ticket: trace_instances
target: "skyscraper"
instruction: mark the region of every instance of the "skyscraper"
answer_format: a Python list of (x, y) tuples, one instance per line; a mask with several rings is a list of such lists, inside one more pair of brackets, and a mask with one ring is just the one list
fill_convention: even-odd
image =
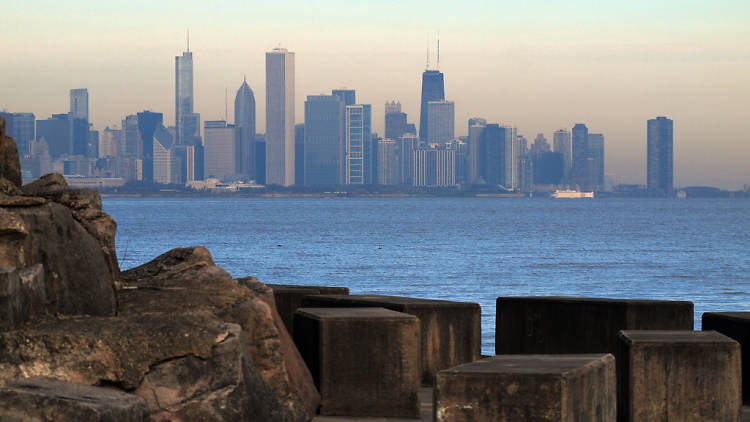
[(189, 49), (189, 42), (188, 40), (187, 50), (180, 56), (175, 56), (175, 124), (178, 144), (189, 144), (195, 134), (195, 122), (189, 120), (188, 115), (193, 114), (194, 110), (193, 83), (193, 60), (192, 53)]
[(588, 144), (588, 129), (585, 124), (579, 123), (574, 125), (572, 132), (572, 165), (571, 174), (572, 184), (584, 189), (589, 185), (588, 177), (588, 166), (587, 161), (589, 157)]
[(516, 152), (516, 128), (510, 125), (487, 124), (482, 133), (482, 141), (486, 146), (486, 162), (485, 166), (486, 170), (486, 182), (491, 185), (501, 185), (508, 189), (515, 189), (517, 186), (518, 168)]
[(300, 186), (305, 184), (304, 164), (305, 148), (304, 140), (305, 138), (305, 127), (304, 123), (295, 124), (295, 184)]
[(335, 95), (315, 95), (307, 97), (305, 104), (304, 145), (304, 180), (306, 185), (333, 185), (344, 184), (344, 146), (345, 106), (340, 97)]
[(158, 127), (163, 125), (163, 114), (149, 111), (144, 111), (137, 114), (140, 157), (143, 161), (143, 180), (147, 182), (153, 181), (154, 174), (153, 157), (154, 135)]
[(18, 147), (18, 151), (21, 156), (30, 152), (30, 147), (32, 142), (35, 138), (35, 115), (32, 113), (13, 113), (12, 118), (12, 137), (16, 140)]
[(344, 106), (356, 105), (356, 94), (355, 90), (342, 88), (343, 89), (332, 90), (332, 95), (338, 96), (344, 103)]
[(594, 169), (593, 173), (590, 177), (589, 183), (592, 190), (600, 191), (604, 190), (604, 138), (603, 134), (599, 134), (589, 133), (588, 140), (589, 155), (594, 161)]
[(372, 184), (371, 144), (372, 140), (371, 127), (371, 105), (351, 105), (346, 107), (345, 140), (345, 184)]
[(408, 132), (407, 114), (401, 111), (401, 106), (400, 102), (391, 101), (390, 103), (386, 102), (385, 105), (385, 138), (394, 140), (399, 137)]
[(486, 183), (486, 144), (483, 143), (482, 133), (487, 124), (486, 119), (475, 117), (468, 120), (468, 151), (469, 149), (468, 170), (469, 178), (468, 183), (475, 184)]
[(265, 136), (266, 148), (266, 184), (275, 184), (289, 186), (295, 183), (295, 142), (294, 69), (294, 53), (282, 48), (275, 48), (270, 52), (266, 52), (266, 132)]
[(70, 89), (70, 112), (69, 114), (71, 119), (80, 119), (85, 120), (88, 125), (89, 119), (89, 96), (86, 88)]
[(48, 151), (52, 160), (63, 155), (69, 155), (73, 153), (72, 132), (72, 125), (68, 114), (54, 114), (48, 119), (36, 121), (36, 141), (40, 143), (43, 139), (48, 147)]
[(454, 102), (442, 100), (440, 101), (429, 101), (427, 105), (428, 109), (428, 134), (427, 143), (443, 143), (455, 139), (454, 125), (455, 121), (455, 113)]
[(553, 133), (553, 148), (554, 152), (561, 153), (563, 158), (563, 180), (568, 182), (570, 175), (570, 171), (572, 164), (572, 154), (570, 132), (564, 129), (559, 129)]
[(248, 85), (245, 78), (243, 82), (238, 90), (235, 98), (234, 115), (234, 121), (239, 133), (240, 142), (239, 151), (239, 173), (247, 180), (251, 180), (255, 179), (255, 143), (256, 121), (256, 107), (254, 93)]
[(444, 74), (438, 70), (430, 70), (428, 69), (423, 72), (422, 83), (421, 103), (419, 129), (419, 137), (422, 142), (429, 142), (429, 128), (428, 103), (431, 101), (441, 101), (445, 100), (444, 80)]
[(204, 157), (204, 171), (205, 177), (215, 177), (224, 180), (232, 179), (237, 175), (236, 158), (239, 147), (239, 141), (238, 130), (234, 125), (228, 124), (223, 120), (218, 121), (206, 121), (204, 125), (205, 144)]
[(506, 141), (505, 144), (505, 179), (503, 184), (505, 188), (515, 190), (518, 186), (518, 165), (517, 142), (514, 141), (517, 139), (517, 131), (516, 127), (508, 124), (503, 124), (499, 126), (505, 133), (504, 137)]
[(647, 186), (650, 193), (656, 196), (672, 196), (674, 187), (673, 181), (674, 177), (673, 164), (673, 120), (660, 116), (647, 121)]
[(378, 167), (377, 184), (384, 185), (396, 185), (400, 183), (400, 166), (398, 150), (398, 145), (394, 139), (380, 139), (378, 142)]

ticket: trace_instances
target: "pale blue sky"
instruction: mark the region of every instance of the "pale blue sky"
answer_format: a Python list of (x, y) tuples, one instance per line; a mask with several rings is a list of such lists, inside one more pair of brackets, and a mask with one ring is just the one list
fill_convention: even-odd
[(466, 120), (473, 115), (515, 124), (531, 141), (540, 131), (550, 139), (553, 131), (580, 122), (605, 135), (607, 172), (619, 175), (623, 182), (645, 182), (645, 119), (664, 114), (675, 120), (677, 185), (710, 184), (737, 189), (750, 182), (750, 17), (750, 1), (637, 1), (495, 2), (483, 1), (214, 1), (133, 1), (125, 2), (4, 0), (0, 26), (2, 61), (0, 77), (0, 109), (34, 112), (39, 118), (67, 110), (69, 88), (87, 87), (90, 91), (92, 120), (98, 128), (119, 123), (124, 116), (147, 108), (164, 113), (167, 125), (174, 122), (174, 57), (185, 49), (185, 29), (191, 30), (191, 49), (195, 56), (196, 108), (204, 120), (224, 118), (224, 88), (229, 88), (230, 117), (234, 94), (245, 73), (258, 101), (258, 128), (264, 130), (264, 52), (280, 43), (296, 53), (296, 120), (301, 123), (304, 97), (344, 86), (356, 89), (359, 102), (374, 104), (374, 127), (382, 133), (384, 101), (399, 99), (413, 122), (417, 123), (420, 83), (428, 37), (434, 42), (438, 29), (441, 37), (441, 70), (445, 72), (447, 98), (456, 102), (456, 135), (466, 134)]

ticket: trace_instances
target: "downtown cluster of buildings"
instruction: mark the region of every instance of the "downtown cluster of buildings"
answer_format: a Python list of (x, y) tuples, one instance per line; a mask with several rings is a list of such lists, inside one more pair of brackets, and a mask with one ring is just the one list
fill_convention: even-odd
[[(224, 120), (204, 121), (202, 131), (200, 115), (194, 111), (193, 56), (189, 49), (175, 59), (175, 125), (167, 125), (161, 113), (146, 110), (125, 116), (119, 127), (95, 131), (89, 119), (88, 90), (71, 89), (69, 112), (38, 121), (32, 113), (4, 113), (10, 134), (17, 140), (26, 178), (30, 179), (55, 170), (82, 186), (101, 187), (118, 186), (129, 180), (200, 188), (220, 182), (250, 185), (310, 186), (323, 189), (343, 185), (397, 185), (440, 188), (461, 187), (529, 192), (566, 186), (588, 191), (610, 190), (614, 182), (605, 175), (604, 134), (591, 133), (584, 123), (554, 132), (551, 143), (540, 133), (531, 142), (511, 124), (489, 122), (479, 117), (468, 119), (468, 136), (455, 136), (455, 104), (445, 98), (444, 73), (428, 66), (422, 76), (419, 130), (395, 100), (385, 104), (385, 133), (381, 136), (372, 130), (372, 105), (357, 102), (355, 89), (337, 89), (328, 94), (306, 96), (303, 123), (295, 124), (295, 54), (280, 47), (266, 53), (266, 133), (256, 134), (256, 105), (253, 91), (245, 79), (235, 97), (233, 124)], [(657, 195), (673, 194), (673, 148), (672, 121), (662, 116), (648, 121), (648, 190)]]

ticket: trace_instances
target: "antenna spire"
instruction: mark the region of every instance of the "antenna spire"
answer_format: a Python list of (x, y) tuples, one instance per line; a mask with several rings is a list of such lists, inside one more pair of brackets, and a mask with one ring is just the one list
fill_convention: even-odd
[(228, 122), (228, 89), (229, 88), (225, 87), (225, 121)]
[(440, 45), (439, 32), (438, 30), (437, 37), (437, 59), (436, 70), (439, 69), (440, 55)]
[(187, 52), (190, 52), (189, 41), (190, 41), (189, 34), (189, 30), (187, 30)]
[(426, 52), (427, 50), (426, 57), (426, 69), (429, 70), (429, 62), (430, 64), (429, 57), (429, 34), (428, 32), (427, 41), (427, 47)]

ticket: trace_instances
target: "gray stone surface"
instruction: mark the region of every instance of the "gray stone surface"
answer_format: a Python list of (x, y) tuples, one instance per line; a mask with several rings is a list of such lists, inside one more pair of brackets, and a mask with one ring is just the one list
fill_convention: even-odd
[(419, 342), (419, 320), (414, 316), (381, 308), (299, 308), (295, 316), (295, 341), (312, 373), (321, 394), (320, 414), (326, 416), (359, 416), (416, 418), (419, 414), (419, 379), (420, 365)]
[(741, 420), (742, 402), (741, 398), (740, 345), (735, 341), (714, 331), (638, 331), (629, 330), (619, 332), (620, 346), (618, 372), (618, 421), (638, 422), (643, 421), (682, 421), (687, 422), (710, 421), (736, 422)]
[(610, 354), (588, 354), (584, 355), (503, 355), (491, 357), (438, 372), (434, 394), (434, 421), (439, 422), (480, 422), (545, 421), (575, 422), (582, 421), (616, 421), (617, 410), (615, 358)]
[(22, 183), (20, 164), (16, 143), (6, 132), (6, 123), (3, 117), (0, 115), (0, 182), (3, 178), (11, 185), (8, 187), (20, 187)]
[(742, 365), (742, 382), (743, 402), (750, 405), (750, 312), (711, 312), (702, 314), (702, 330), (714, 330), (731, 338), (739, 343), (741, 347)]
[(303, 297), (302, 301), (304, 306), (319, 307), (352, 307), (377, 306), (413, 315), (419, 318), (421, 336), (420, 343), (422, 365), (421, 374), (422, 382), (427, 385), (433, 385), (435, 374), (440, 370), (479, 359), (481, 351), (481, 307), (475, 303), (380, 295), (319, 295)]
[(144, 400), (137, 396), (110, 389), (89, 386), (44, 378), (31, 378), (16, 381), (0, 388), (0, 421), (24, 421), (47, 422), (67, 421), (86, 422), (146, 422), (151, 421)]
[(304, 296), (325, 294), (348, 295), (350, 290), (346, 287), (320, 286), (286, 285), (284, 284), (266, 284), (273, 291), (276, 307), (290, 335), (294, 335), (294, 329), (293, 324), (295, 311), (302, 306), (302, 300)]
[(538, 354), (601, 353), (615, 353), (618, 346), (617, 333), (621, 330), (693, 330), (693, 303), (685, 301), (664, 301), (561, 297), (498, 297), (496, 309), (496, 354)]

